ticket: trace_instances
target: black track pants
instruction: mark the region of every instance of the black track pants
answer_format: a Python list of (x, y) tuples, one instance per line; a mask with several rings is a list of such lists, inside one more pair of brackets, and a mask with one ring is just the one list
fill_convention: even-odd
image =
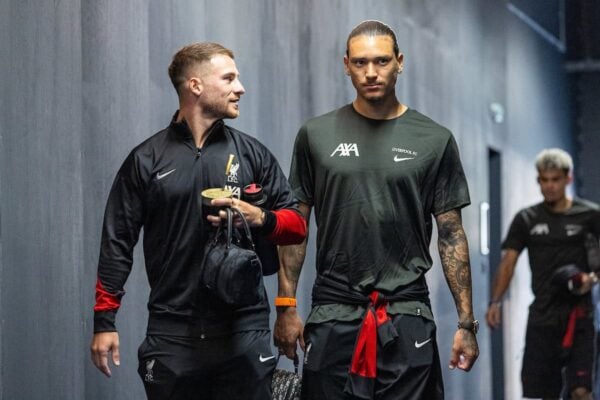
[(138, 372), (143, 381), (148, 400), (270, 400), (272, 375), (276, 365), (276, 357), (272, 354), (269, 331), (248, 331), (233, 334), (229, 336), (206, 339), (168, 336), (147, 336), (138, 351), (139, 365)]

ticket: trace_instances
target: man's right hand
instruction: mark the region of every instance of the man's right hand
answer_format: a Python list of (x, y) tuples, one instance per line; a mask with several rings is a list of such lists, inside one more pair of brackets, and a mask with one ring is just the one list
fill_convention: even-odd
[(589, 273), (582, 273), (580, 280), (580, 286), (573, 289), (573, 293), (578, 295), (582, 295), (590, 292), (594, 284), (598, 282), (598, 278), (594, 272)]
[(90, 348), (92, 361), (97, 368), (109, 378), (111, 375), (111, 371), (108, 364), (109, 353), (111, 353), (114, 365), (118, 366), (120, 365), (119, 342), (119, 337), (118, 332), (102, 332), (94, 334)]
[(297, 344), (298, 342), (303, 351), (305, 350), (305, 344), (303, 335), (304, 325), (302, 320), (298, 315), (295, 307), (278, 307), (277, 312), (277, 316), (274, 328), (274, 344), (279, 348), (279, 352), (293, 361), (296, 356)]
[(497, 302), (492, 302), (489, 306), (486, 315), (486, 321), (488, 325), (491, 329), (495, 329), (499, 327), (501, 323), (501, 319), (502, 315), (501, 310), (501, 303)]

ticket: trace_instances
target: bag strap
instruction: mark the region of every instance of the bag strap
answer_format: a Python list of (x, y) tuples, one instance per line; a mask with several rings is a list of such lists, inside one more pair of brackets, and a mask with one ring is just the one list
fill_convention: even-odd
[[(225, 209), (227, 216), (227, 226), (226, 247), (228, 248), (230, 247), (232, 243), (233, 221), (233, 214), (230, 208), (229, 207)], [(221, 223), (223, 223), (222, 220)]]
[[(211, 240), (212, 243), (215, 244), (219, 241), (219, 238), (223, 235), (225, 235), (226, 243), (228, 248), (231, 241), (227, 239), (229, 238), (227, 237), (232, 237), (231, 236), (228, 231), (228, 226), (231, 226), (231, 224), (225, 223), (223, 219), (219, 220), (219, 224), (215, 233)], [(227, 211), (227, 209), (223, 211)]]
[(242, 234), (242, 239), (246, 241), (248, 245), (252, 250), (256, 251), (251, 232), (250, 227), (247, 221), (242, 212), (238, 209), (234, 207), (228, 207), (223, 210), (227, 213), (227, 218), (221, 220), (219, 226), (215, 235), (215, 241), (217, 241), (220, 235), (225, 231), (226, 246), (228, 249), (231, 245), (233, 240), (233, 219), (236, 214), (241, 220), (242, 222), (242, 229), (240, 230)]
[(239, 216), (242, 222), (243, 233), (245, 234), (245, 237), (249, 243), (253, 246), (255, 246), (254, 245), (250, 228), (248, 223), (242, 212), (238, 209), (234, 207), (232, 207), (232, 214)]

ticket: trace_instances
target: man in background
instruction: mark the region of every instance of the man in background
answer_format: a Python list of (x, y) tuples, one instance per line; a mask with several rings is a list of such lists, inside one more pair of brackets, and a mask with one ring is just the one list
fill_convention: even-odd
[[(543, 198), (542, 202), (519, 211), (513, 220), (502, 246), (504, 252), (493, 284), (492, 295), (486, 317), (488, 325), (493, 329), (501, 324), (501, 301), (511, 281), (519, 255), (524, 248), (528, 249), (534, 299), (530, 306), (521, 375), (524, 398), (559, 399), (564, 386), (573, 400), (591, 399), (594, 341), (593, 310), (589, 291), (596, 278), (590, 271), (589, 257), (597, 246), (600, 233), (600, 212), (597, 204), (581, 199), (567, 197), (566, 188), (572, 181), (572, 160), (569, 154), (560, 149), (547, 149), (538, 154), (535, 164), (538, 172), (538, 180)], [(566, 382), (563, 382), (561, 371), (566, 367)]]

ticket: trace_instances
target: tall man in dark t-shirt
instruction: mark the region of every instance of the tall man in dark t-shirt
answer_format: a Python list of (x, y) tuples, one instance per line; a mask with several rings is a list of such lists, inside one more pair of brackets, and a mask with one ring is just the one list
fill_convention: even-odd
[(454, 338), (449, 367), (470, 370), (479, 353), (475, 335), (479, 324), (472, 315), (471, 280), (467, 241), (462, 226), (460, 209), (470, 202), (465, 178), (454, 139), (448, 130), (398, 101), (395, 94), (395, 84), (403, 66), (394, 31), (379, 21), (364, 21), (349, 34), (344, 64), (357, 93), (353, 103), (307, 122), (299, 131), (294, 150), (290, 180), (306, 219), (314, 206), (317, 225), (317, 277), (313, 290), (313, 306), (305, 328), (294, 307), (296, 288), (307, 245), (282, 247), (274, 342), (289, 359), (295, 357), (298, 342), (304, 351), (303, 399), (443, 399), (443, 387), (433, 319), (424, 275), (433, 263), (428, 250), (432, 232), (432, 214), (437, 222), (440, 254), (445, 275), (456, 304), (459, 326)]
[(514, 218), (502, 247), (504, 251), (492, 289), (492, 296), (486, 317), (488, 325), (496, 329), (501, 323), (501, 300), (511, 281), (520, 252), (527, 246), (532, 277), (532, 289), (535, 299), (530, 306), (521, 376), (524, 397), (549, 399), (560, 397), (563, 386), (561, 370), (566, 367), (567, 387), (572, 399), (591, 399), (591, 379), (593, 363), (593, 315), (589, 291), (596, 278), (590, 271), (589, 250), (597, 245), (600, 232), (600, 213), (598, 205), (585, 200), (566, 197), (566, 186), (571, 183), (572, 160), (569, 154), (559, 149), (549, 149), (541, 152), (536, 159), (539, 183), (544, 201), (522, 210)]

